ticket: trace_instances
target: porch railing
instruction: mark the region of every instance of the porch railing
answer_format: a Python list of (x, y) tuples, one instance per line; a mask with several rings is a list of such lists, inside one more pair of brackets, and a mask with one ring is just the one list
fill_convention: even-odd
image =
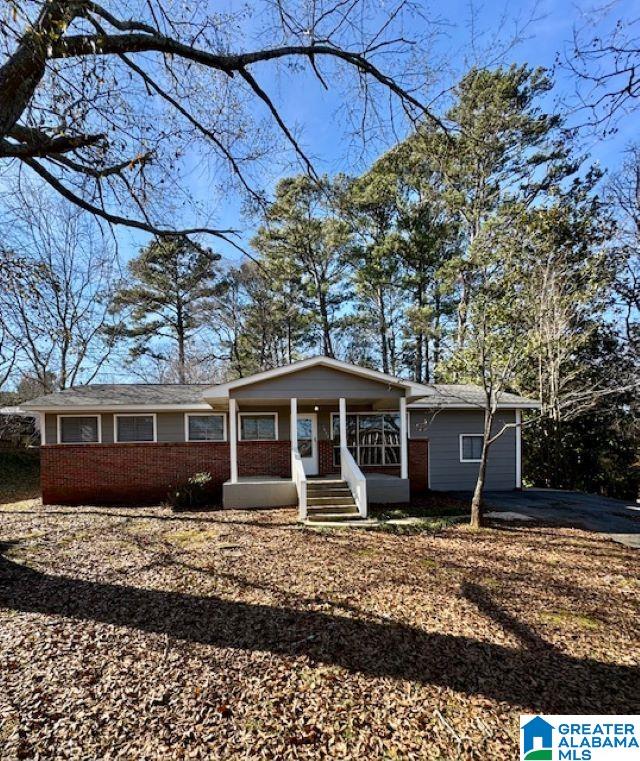
[(363, 518), (367, 518), (367, 493), (366, 480), (364, 475), (347, 447), (342, 446), (340, 450), (341, 454), (341, 479), (347, 482), (354, 497), (359, 513)]
[(291, 461), (292, 479), (295, 484), (298, 497), (299, 515), (299, 520), (304, 521), (307, 517), (307, 480), (301, 457), (297, 448), (291, 449)]

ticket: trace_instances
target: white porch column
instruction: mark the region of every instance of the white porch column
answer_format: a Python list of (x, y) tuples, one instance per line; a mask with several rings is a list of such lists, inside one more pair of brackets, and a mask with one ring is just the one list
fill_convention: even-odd
[(292, 451), (297, 451), (298, 447), (297, 426), (297, 398), (291, 398), (290, 402), (291, 406), (290, 419), (290, 431), (291, 447)]
[(407, 413), (406, 398), (401, 396), (399, 405), (400, 413), (400, 469), (401, 471), (400, 476), (403, 480), (408, 478), (408, 446)]
[(340, 445), (341, 449), (347, 446), (347, 438), (346, 415), (346, 400), (343, 398), (339, 398), (339, 421), (340, 441)]
[(515, 413), (516, 426), (515, 431), (516, 456), (515, 469), (515, 489), (522, 489), (521, 464), (521, 435), (522, 411), (518, 409)]
[(237, 446), (237, 401), (233, 398), (229, 398), (229, 432), (230, 454), (230, 477), (231, 483), (238, 483)]
[(46, 437), (46, 417), (45, 413), (41, 412), (39, 414), (39, 423), (40, 441), (41, 445), (47, 444)]

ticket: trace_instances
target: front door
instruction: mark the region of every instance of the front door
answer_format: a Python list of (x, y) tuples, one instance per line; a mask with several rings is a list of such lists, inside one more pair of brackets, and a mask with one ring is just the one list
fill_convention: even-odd
[(298, 448), (306, 475), (318, 475), (318, 469), (317, 422), (317, 415), (313, 413), (309, 414), (298, 414), (297, 423)]

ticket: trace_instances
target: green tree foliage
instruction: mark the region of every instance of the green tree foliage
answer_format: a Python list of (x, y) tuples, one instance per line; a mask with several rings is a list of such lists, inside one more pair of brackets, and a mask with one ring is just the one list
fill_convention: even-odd
[[(131, 355), (135, 357), (147, 356), (168, 362), (176, 355), (179, 381), (186, 382), (189, 345), (210, 314), (210, 301), (222, 292), (218, 270), (219, 254), (197, 245), (183, 236), (170, 236), (156, 239), (140, 252), (139, 256), (129, 263), (128, 268), (132, 283), (119, 289), (114, 300), (114, 309), (121, 313), (126, 310), (126, 318), (113, 329), (120, 335), (132, 340)], [(171, 348), (165, 347), (167, 340)]]
[(300, 282), (291, 295), (299, 311), (308, 318), (317, 335), (316, 341), (325, 356), (335, 357), (336, 332), (340, 324), (340, 312), (347, 296), (345, 289), (345, 277), (348, 265), (347, 254), (350, 242), (349, 224), (334, 213), (336, 186), (341, 182), (339, 177), (334, 183), (325, 178), (319, 183), (304, 175), (283, 180), (277, 186), (275, 200), (265, 215), (265, 220), (253, 241), (254, 246), (261, 256), (263, 269), (277, 282), (287, 282), (291, 287)]

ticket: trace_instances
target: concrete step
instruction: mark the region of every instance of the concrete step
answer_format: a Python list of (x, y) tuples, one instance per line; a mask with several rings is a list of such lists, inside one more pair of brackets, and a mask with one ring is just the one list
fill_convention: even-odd
[(349, 493), (344, 495), (324, 495), (320, 496), (310, 495), (307, 496), (307, 504), (310, 505), (332, 505), (330, 504), (339, 505), (354, 505), (355, 503), (353, 496)]
[(350, 498), (353, 496), (350, 490), (319, 490), (315, 491), (307, 491), (308, 498), (323, 498), (327, 497), (342, 498)]
[(376, 527), (378, 525), (378, 521), (374, 519), (364, 519), (359, 516), (356, 518), (339, 521), (305, 520), (304, 525), (313, 529), (319, 529), (328, 528), (337, 530), (350, 528), (361, 529), (368, 529)]
[(350, 521), (359, 520), (361, 517), (357, 511), (347, 513), (347, 512), (328, 512), (323, 511), (319, 513), (308, 511), (307, 517), (307, 521), (313, 523), (317, 522), (338, 523), (345, 521)]
[(315, 484), (307, 482), (307, 491), (310, 493), (321, 493), (328, 492), (332, 493), (337, 492), (350, 492), (350, 489), (348, 485), (344, 483)]
[(334, 513), (343, 513), (347, 514), (359, 512), (354, 504), (344, 505), (329, 504), (324, 506), (312, 505), (308, 505), (307, 511), (309, 514)]

